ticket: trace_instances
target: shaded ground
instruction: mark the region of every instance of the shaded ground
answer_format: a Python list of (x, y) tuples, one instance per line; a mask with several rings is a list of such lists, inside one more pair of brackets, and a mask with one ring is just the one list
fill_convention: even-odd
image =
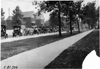
[[(22, 40), (11, 42), (1, 43), (1, 60), (5, 59), (9, 57), (13, 56), (22, 52), (24, 52), (38, 47), (43, 46), (50, 43), (60, 40), (67, 37), (71, 36), (73, 36), (68, 33), (66, 34), (67, 33), (63, 34), (62, 38), (61, 36), (60, 38), (59, 35), (43, 36), (45, 37), (43, 37), (31, 38)], [(73, 32), (75, 33), (72, 35), (79, 34), (77, 32)]]
[[(8, 35), (8, 38), (12, 38), (12, 35)], [(1, 36), (1, 40), (6, 38), (2, 37)]]
[(88, 35), (79, 41), (74, 44), (70, 47), (62, 52), (58, 57), (45, 67), (45, 69), (49, 68), (50, 69), (54, 69), (52, 68), (57, 69), (81, 69), (82, 67), (82, 63), (84, 59), (87, 55), (89, 53), (94, 49), (97, 48), (98, 52), (99, 50), (99, 30), (95, 30)]

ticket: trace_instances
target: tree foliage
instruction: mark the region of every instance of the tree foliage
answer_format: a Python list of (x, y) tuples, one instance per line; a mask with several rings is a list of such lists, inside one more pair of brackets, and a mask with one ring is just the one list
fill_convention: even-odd
[(6, 25), (6, 23), (4, 19), (6, 18), (4, 16), (5, 12), (3, 10), (3, 8), (1, 8), (1, 25)]
[(4, 16), (5, 12), (4, 13), (3, 8), (1, 8), (1, 21), (4, 20)]
[(52, 12), (52, 14), (50, 14), (50, 20), (49, 18), (50, 26), (55, 27), (55, 26), (59, 26), (58, 15), (56, 12)]
[[(62, 8), (62, 12), (63, 12), (66, 17), (67, 15), (67, 19), (69, 22), (70, 30), (71, 32), (70, 33), (72, 34), (72, 25), (76, 23), (77, 21), (79, 32), (80, 32), (79, 24), (77, 20), (77, 18), (80, 18), (79, 16), (80, 16), (81, 5), (83, 1), (75, 1), (77, 2), (70, 1), (66, 1), (64, 2), (63, 3)], [(77, 17), (77, 16), (78, 16), (79, 17)]]
[[(57, 24), (62, 22), (59, 22), (59, 17), (61, 20), (61, 16), (66, 16), (66, 20), (68, 24), (69, 23), (71, 33), (72, 31), (72, 25), (77, 22), (78, 26), (78, 29), (80, 29), (79, 26), (79, 24), (77, 20), (80, 19), (84, 22), (82, 23), (88, 23), (92, 28), (94, 26), (96, 21), (98, 20), (96, 20), (98, 15), (97, 13), (96, 15), (97, 10), (96, 12), (95, 3), (94, 2), (90, 3), (89, 2), (86, 6), (84, 5), (82, 9), (82, 2), (85, 0), (80, 0), (82, 1), (75, 1), (77, 2), (71, 1), (44, 1), (41, 3), (40, 10), (45, 11), (52, 12), (50, 16), (52, 17), (50, 17), (51, 19), (50, 18), (52, 25), (54, 24), (55, 25), (59, 25)], [(60, 18), (59, 15), (59, 9), (60, 11)], [(92, 17), (97, 16), (94, 18)], [(60, 8), (59, 6), (60, 4)], [(94, 15), (91, 15), (92, 14)]]
[(99, 21), (99, 14), (100, 16), (99, 12), (100, 6), (96, 9), (96, 21), (100, 22)]
[[(59, 36), (62, 36), (62, 34), (61, 34), (61, 16), (60, 16), (61, 15), (61, 4), (60, 1), (43, 1), (42, 4), (40, 5), (40, 9), (41, 11), (44, 11), (44, 12), (47, 11), (47, 12), (50, 12), (53, 11), (53, 13), (50, 15), (53, 16), (54, 18), (56, 18), (56, 20), (57, 22), (53, 22), (53, 23), (56, 23), (56, 24), (53, 25), (56, 25), (57, 23), (59, 23), (58, 25), (59, 25)], [(51, 20), (51, 21), (54, 21), (54, 20)], [(55, 14), (56, 16), (54, 16)], [(58, 22), (57, 19), (58, 19)], [(57, 18), (57, 17), (59, 17)], [(52, 23), (52, 22), (51, 23)]]
[[(61, 20), (61, 16), (66, 16), (66, 18), (67, 16), (66, 21), (67, 19), (70, 24), (70, 30), (72, 34), (72, 26), (74, 22), (76, 19), (76, 15), (79, 15), (80, 14), (81, 4), (83, 1), (76, 1), (78, 2), (70, 1), (43, 1), (40, 6), (40, 10), (50, 12), (52, 11), (51, 16), (50, 14), (51, 18), (50, 16), (51, 25), (54, 25), (52, 24), (57, 25), (58, 25), (59, 22), (59, 25), (60, 27), (61, 21), (60, 21), (59, 21), (59, 17), (60, 19)], [(58, 21), (56, 20), (58, 19)], [(59, 13), (60, 11), (60, 14)], [(59, 16), (60, 15), (60, 18)], [(80, 16), (81, 18), (81, 15)], [(57, 18), (57, 17), (58, 17), (58, 18)]]
[(13, 9), (13, 14), (12, 23), (13, 25), (17, 25), (20, 26), (23, 22), (23, 15), (18, 5), (15, 9), (14, 11)]
[[(59, 26), (59, 22), (58, 13), (57, 11), (53, 11), (50, 15), (49, 23), (50, 21), (50, 26), (54, 27)], [(64, 26), (65, 17), (61, 16), (61, 27), (65, 27)]]
[(87, 23), (91, 28), (95, 27), (95, 23), (96, 25), (98, 14), (96, 13), (100, 11), (97, 11), (95, 6), (95, 2), (90, 3), (92, 2), (90, 2), (82, 8), (83, 12), (83, 14), (84, 18), (83, 16), (84, 22), (82, 23)]

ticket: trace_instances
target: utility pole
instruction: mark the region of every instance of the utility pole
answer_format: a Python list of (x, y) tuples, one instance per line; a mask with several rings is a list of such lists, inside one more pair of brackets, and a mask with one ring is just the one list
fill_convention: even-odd
[[(10, 18), (10, 8), (8, 8), (8, 10), (9, 18)], [(10, 20), (10, 19), (9, 19), (9, 20)]]

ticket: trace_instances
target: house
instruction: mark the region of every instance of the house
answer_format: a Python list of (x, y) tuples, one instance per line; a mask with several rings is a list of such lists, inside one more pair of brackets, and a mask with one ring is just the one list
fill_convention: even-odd
[(32, 23), (35, 23), (35, 16), (33, 14), (35, 13), (32, 11), (28, 11), (30, 12), (23, 12), (23, 21), (25, 22), (25, 26), (28, 28), (31, 28), (32, 27)]
[[(22, 28), (23, 28), (27, 27), (25, 28), (31, 28), (33, 26), (43, 26), (41, 25), (45, 22), (44, 21), (43, 15), (38, 15), (38, 13), (34, 13), (33, 11), (26, 11), (28, 12), (23, 12), (23, 21)], [(7, 29), (12, 29), (12, 16), (10, 16), (6, 19), (7, 25)]]
[(12, 29), (12, 16), (9, 16), (6, 20), (7, 31), (8, 30)]

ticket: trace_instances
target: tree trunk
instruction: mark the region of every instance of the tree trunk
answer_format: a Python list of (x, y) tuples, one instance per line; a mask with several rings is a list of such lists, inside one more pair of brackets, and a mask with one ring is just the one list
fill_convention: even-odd
[(60, 0), (59, 2), (59, 6), (58, 4), (59, 9), (58, 13), (59, 25), (59, 37), (62, 37), (61, 30), (61, 22), (60, 11)]
[[(80, 29), (79, 18), (77, 22), (78, 26), (78, 31), (80, 34)], [(80, 11), (81, 3), (80, 4), (78, 8), (78, 19), (79, 17)]]
[(70, 19), (70, 34), (72, 34), (72, 20), (71, 22), (72, 17), (71, 10), (69, 13), (70, 17), (69, 15)]
[(80, 32), (80, 28), (79, 21), (77, 21), (78, 29), (79, 34)]

